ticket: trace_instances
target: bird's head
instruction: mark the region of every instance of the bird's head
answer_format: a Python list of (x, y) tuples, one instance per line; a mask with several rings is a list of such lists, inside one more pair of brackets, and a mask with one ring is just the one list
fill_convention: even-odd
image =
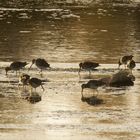
[(86, 100), (86, 99), (83, 95), (81, 98), (82, 103), (83, 102), (87, 101)]
[(83, 89), (87, 87), (87, 85), (86, 84), (82, 84), (81, 87)]
[(49, 63), (48, 66), (50, 68), (51, 68)]
[(83, 84), (81, 85), (82, 91), (82, 93), (84, 89), (87, 88), (88, 88), (88, 84)]
[(30, 63), (24, 62), (26, 66), (27, 65)]
[(132, 55), (131, 55), (129, 56), (131, 60), (134, 56)]
[(36, 60), (34, 58), (32, 61), (32, 64), (34, 64)]
[(98, 66), (100, 66), (99, 62), (97, 65)]
[(135, 76), (132, 74), (128, 74), (128, 76), (126, 77), (128, 77), (133, 81), (135, 81)]
[(28, 74), (22, 73), (21, 76), (21, 78), (26, 79), (30, 79), (30, 76)]
[(6, 67), (5, 69), (6, 73), (7, 76), (8, 71), (12, 70), (11, 69), (10, 67)]
[(27, 62), (23, 62), (24, 67), (25, 66), (29, 64)]
[(83, 64), (84, 63), (79, 63), (79, 67), (81, 68)]

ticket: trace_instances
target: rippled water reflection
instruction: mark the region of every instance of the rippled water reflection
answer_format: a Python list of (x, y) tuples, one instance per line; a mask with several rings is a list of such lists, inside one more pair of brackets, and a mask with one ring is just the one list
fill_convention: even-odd
[[(110, 63), (117, 63), (119, 57), (127, 53), (132, 53), (136, 61), (139, 62), (140, 58), (139, 43), (140, 45), (140, 29), (139, 25), (140, 21), (138, 17), (140, 10), (135, 8), (113, 8), (86, 10), (78, 10), (72, 11), (73, 17), (67, 17), (63, 18), (60, 10), (49, 11), (49, 10), (44, 11), (21, 9), (0, 9), (0, 62), (0, 71), (1, 75), (0, 82), (0, 96), (2, 93), (5, 97), (0, 97), (0, 139), (7, 140), (7, 139), (14, 140), (18, 137), (22, 140), (26, 138), (31, 140), (38, 139), (61, 139), (65, 137), (65, 139), (94, 139), (113, 140), (123, 139), (125, 140), (140, 139), (140, 115), (139, 111), (140, 103), (139, 86), (140, 88), (139, 66), (133, 71), (136, 78), (135, 85), (133, 86), (120, 89), (110, 88), (101, 88), (99, 97), (104, 100), (103, 104), (95, 106), (91, 106), (85, 102), (81, 102), (81, 84), (87, 82), (86, 72), (82, 72), (82, 79), (79, 83), (78, 72), (78, 63), (82, 60), (88, 59), (97, 61), (100, 63), (105, 63), (105, 65), (101, 64), (98, 70), (92, 73), (93, 77), (96, 78), (112, 74), (117, 71), (117, 64), (113, 64), (107, 65)], [(19, 91), (17, 86), (18, 80), (14, 73), (10, 73), (9, 78), (5, 76), (4, 66), (9, 65), (9, 61), (18, 60), (16, 59), (29, 61), (38, 57), (46, 58), (53, 68), (52, 70), (43, 72), (43, 76), (42, 79), (50, 81), (44, 84), (45, 92), (38, 88), (37, 91), (42, 97), (42, 101), (35, 104), (31, 104), (25, 100), (20, 98), (23, 93), (22, 87)], [(29, 74), (41, 78), (37, 70), (34, 66)], [(96, 93), (86, 89), (85, 94), (87, 96), (91, 96)], [(22, 71), (27, 73), (27, 68)]]
[(127, 53), (132, 53), (135, 57), (138, 62), (140, 58), (139, 55), (139, 41), (140, 31), (139, 24), (140, 22), (138, 16), (140, 11), (137, 9), (126, 8), (122, 9), (116, 8), (112, 9), (98, 9), (78, 11), (73, 11), (74, 15), (80, 16), (80, 19), (74, 18), (62, 18), (61, 14), (61, 10), (48, 12), (44, 11), (18, 11), (14, 10), (4, 11), (1, 10), (1, 17), (0, 26), (1, 30), (0, 35), (0, 52), (1, 60), (7, 61), (11, 60), (22, 59), (31, 60), (32, 58), (40, 56), (45, 58), (51, 62), (78, 62), (82, 60), (89, 59), (95, 60), (102, 63), (115, 63), (119, 57)]

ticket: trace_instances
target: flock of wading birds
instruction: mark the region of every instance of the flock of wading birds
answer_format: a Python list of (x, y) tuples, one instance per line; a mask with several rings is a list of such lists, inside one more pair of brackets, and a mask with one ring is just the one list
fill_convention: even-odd
[[(136, 64), (134, 60), (133, 59), (133, 55), (126, 55), (122, 57), (121, 57), (118, 62), (118, 67), (119, 69), (121, 65), (124, 65), (125, 68), (120, 70), (116, 73), (111, 76), (98, 79), (94, 79), (90, 80), (85, 84), (82, 84), (81, 87), (82, 90), (81, 91), (82, 98), (80, 99), (84, 100), (83, 91), (86, 88), (88, 88), (96, 90), (98, 96), (98, 87), (105, 86), (113, 86), (117, 87), (124, 86), (130, 86), (134, 84), (133, 82), (135, 79), (135, 78), (132, 73), (133, 68), (135, 68)], [(33, 87), (35, 89), (40, 86), (43, 90), (44, 92), (43, 81), (40, 79), (34, 77), (32, 78), (31, 79), (30, 75), (22, 73), (22, 74), (19, 75), (19, 83), (22, 83), (24, 89), (26, 86), (30, 86), (31, 88), (30, 96), (32, 96)], [(80, 80), (81, 78), (80, 74), (81, 70), (85, 70), (89, 71), (89, 76), (91, 75), (91, 71), (95, 69), (95, 68), (99, 66), (99, 63), (94, 62), (90, 61), (86, 61), (81, 63), (80, 62), (79, 67), (78, 73)], [(41, 69), (40, 70), (40, 73), (42, 73), (42, 71), (47, 69), (51, 69), (50, 64), (44, 59), (39, 58), (37, 59), (33, 59), (32, 62), (31, 66), (29, 67), (28, 71), (30, 70), (33, 64), (35, 64), (37, 68)], [(20, 72), (21, 69), (25, 67), (28, 63), (27, 62), (13, 61), (9, 66), (5, 68), (6, 74), (7, 75), (8, 75), (8, 71), (16, 71), (16, 76), (18, 71)]]

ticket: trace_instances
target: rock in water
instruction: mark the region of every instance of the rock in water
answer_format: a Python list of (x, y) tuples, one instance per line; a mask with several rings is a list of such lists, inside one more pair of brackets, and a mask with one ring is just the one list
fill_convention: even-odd
[(131, 73), (127, 70), (120, 70), (120, 71), (112, 76), (110, 81), (109, 84), (109, 85), (114, 87), (127, 86), (133, 86), (134, 84), (134, 82), (132, 82), (136, 79), (135, 78), (132, 74), (133, 73)]

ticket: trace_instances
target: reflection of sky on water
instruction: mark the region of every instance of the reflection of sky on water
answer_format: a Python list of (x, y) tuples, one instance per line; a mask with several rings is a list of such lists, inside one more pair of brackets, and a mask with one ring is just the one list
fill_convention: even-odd
[[(78, 62), (85, 59), (95, 60), (104, 63), (115, 63), (119, 57), (125, 54), (134, 54), (136, 61), (139, 61), (139, 33), (140, 35), (139, 26), (139, 20), (137, 16), (139, 13), (139, 11), (132, 12), (132, 10), (122, 11), (121, 9), (117, 9), (117, 11), (113, 12), (108, 9), (101, 14), (99, 14), (99, 10), (89, 11), (79, 12), (81, 11), (72, 12), (76, 15), (80, 16), (80, 20), (69, 18), (68, 19), (56, 18), (56, 12), (59, 16), (62, 11), (53, 11), (50, 15), (50, 12), (45, 12), (19, 11), (1, 11), (0, 14), (1, 21), (0, 22), (1, 31), (0, 34), (0, 59), (3, 60), (9, 61), (11, 60), (22, 59), (30, 60), (35, 57), (43, 57), (52, 62)], [(102, 12), (100, 9), (100, 13)]]

